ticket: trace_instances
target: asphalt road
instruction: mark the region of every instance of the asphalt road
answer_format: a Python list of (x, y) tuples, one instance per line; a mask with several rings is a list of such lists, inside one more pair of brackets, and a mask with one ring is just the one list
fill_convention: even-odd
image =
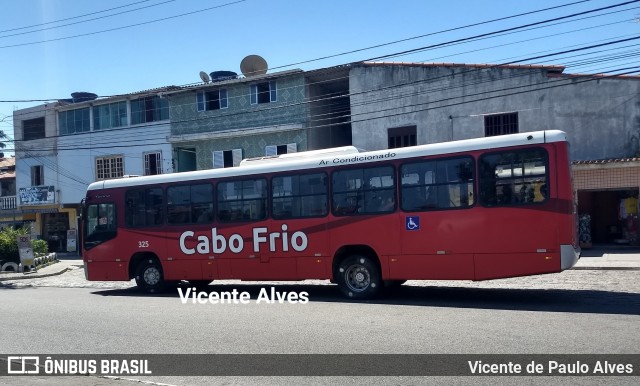
[[(307, 291), (310, 301), (305, 304), (256, 304), (255, 300), (262, 288), (270, 288), (270, 284), (227, 283), (208, 287), (208, 292), (237, 291), (250, 293), (253, 300), (247, 304), (183, 304), (176, 290), (153, 296), (141, 295), (127, 283), (116, 284), (90, 283), (95, 288), (68, 288), (84, 283), (78, 269), (56, 278), (27, 281), (0, 286), (1, 322), (3, 337), (1, 353), (75, 354), (151, 354), (160, 353), (231, 354), (324, 353), (507, 354), (633, 354), (640, 353), (640, 271), (568, 271), (560, 274), (478, 283), (452, 282), (411, 282), (375, 301), (358, 303), (346, 301), (334, 286), (313, 282), (302, 285), (276, 285), (278, 293)], [(132, 378), (153, 382), (182, 385), (229, 384), (414, 384), (422, 383), (465, 384), (576, 384), (577, 377), (453, 377), (334, 377), (225, 377), (219, 378), (150, 376)], [(128, 381), (89, 377), (42, 378), (43, 384), (112, 384), (128, 385)], [(579, 384), (637, 384), (636, 377), (579, 377)], [(0, 378), (0, 383), (26, 385), (35, 377)]]

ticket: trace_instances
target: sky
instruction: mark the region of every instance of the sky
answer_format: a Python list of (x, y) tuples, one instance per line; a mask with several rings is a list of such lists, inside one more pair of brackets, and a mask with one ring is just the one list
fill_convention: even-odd
[[(5, 155), (13, 154), (13, 111), (65, 98), (78, 91), (91, 92), (101, 96), (123, 94), (172, 85), (186, 85), (200, 82), (199, 73), (223, 70), (240, 73), (240, 62), (248, 55), (260, 55), (267, 61), (269, 73), (292, 69), (311, 70), (365, 60), (440, 63), (504, 63), (558, 53), (586, 46), (610, 43), (606, 46), (523, 61), (518, 64), (565, 65), (565, 73), (615, 73), (617, 69), (637, 66), (640, 44), (640, 0), (609, 9), (524, 28), (525, 25), (624, 3), (610, 0), (550, 0), (524, 1), (472, 0), (445, 1), (425, 0), (321, 0), (111, 0), (107, 2), (82, 0), (21, 0), (4, 2), (0, 18), (0, 129), (7, 135)], [(614, 44), (617, 40), (639, 38)], [(496, 33), (517, 27), (521, 29)], [(632, 73), (633, 69), (617, 72)], [(531, 14), (508, 18), (523, 13)]]

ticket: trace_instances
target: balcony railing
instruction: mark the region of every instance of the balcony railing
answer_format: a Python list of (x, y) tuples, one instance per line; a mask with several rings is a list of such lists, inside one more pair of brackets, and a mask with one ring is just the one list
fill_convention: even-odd
[(15, 209), (17, 208), (16, 200), (16, 196), (4, 196), (0, 197), (0, 210), (4, 210)]

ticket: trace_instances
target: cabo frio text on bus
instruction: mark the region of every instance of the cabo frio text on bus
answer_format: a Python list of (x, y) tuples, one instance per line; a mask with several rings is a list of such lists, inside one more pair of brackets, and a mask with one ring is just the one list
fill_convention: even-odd
[[(228, 250), (233, 253), (241, 253), (245, 248), (245, 242), (243, 237), (237, 233), (232, 234), (227, 237), (223, 234), (219, 234), (217, 228), (211, 228), (211, 235), (197, 235), (192, 231), (186, 231), (181, 234), (179, 241), (181, 250), (184, 254), (189, 255), (197, 254), (224, 253)], [(297, 231), (289, 234), (287, 224), (281, 224), (281, 231), (269, 232), (268, 228), (264, 227), (257, 227), (252, 229), (252, 243), (253, 252), (258, 253), (264, 248), (268, 248), (270, 252), (282, 251), (287, 252), (291, 250), (299, 252), (303, 251), (307, 248), (308, 242), (308, 237), (303, 231)], [(188, 247), (187, 244), (192, 245), (194, 240), (198, 243), (193, 247)]]

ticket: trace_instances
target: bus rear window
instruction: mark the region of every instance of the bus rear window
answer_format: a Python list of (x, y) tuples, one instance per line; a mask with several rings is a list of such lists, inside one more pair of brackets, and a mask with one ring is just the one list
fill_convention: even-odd
[(480, 203), (485, 206), (503, 206), (526, 205), (544, 202), (547, 198), (548, 168), (549, 161), (546, 150), (540, 148), (515, 151), (500, 152), (482, 155), (479, 160), (479, 173)]

